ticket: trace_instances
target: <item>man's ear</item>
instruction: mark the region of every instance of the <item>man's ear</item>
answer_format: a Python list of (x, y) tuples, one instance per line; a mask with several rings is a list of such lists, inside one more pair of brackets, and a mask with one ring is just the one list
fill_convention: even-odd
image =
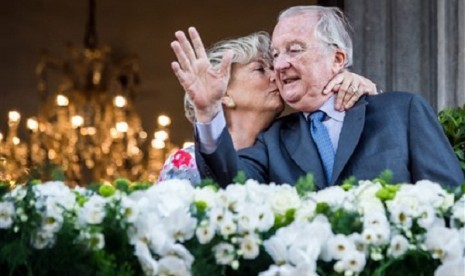
[(333, 72), (334, 73), (336, 74), (340, 72), (344, 69), (347, 57), (345, 51), (344, 51), (340, 49), (336, 49), (334, 54), (332, 66)]

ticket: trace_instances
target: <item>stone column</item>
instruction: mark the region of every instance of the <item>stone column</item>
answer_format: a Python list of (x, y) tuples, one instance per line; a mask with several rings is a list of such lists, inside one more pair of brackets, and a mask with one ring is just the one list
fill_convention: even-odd
[(388, 91), (408, 91), (422, 94), (437, 111), (449, 106), (461, 106), (465, 104), (465, 0), (347, 0), (345, 4), (345, 11), (354, 28), (354, 62), (353, 71), (366, 76), (374, 81), (382, 89)]

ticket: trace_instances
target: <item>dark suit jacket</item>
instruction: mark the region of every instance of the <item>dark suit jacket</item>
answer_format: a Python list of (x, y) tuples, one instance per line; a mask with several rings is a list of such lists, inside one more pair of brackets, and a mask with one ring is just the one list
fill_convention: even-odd
[(275, 121), (268, 130), (260, 134), (254, 146), (235, 152), (230, 135), (226, 128), (221, 135), (217, 150), (211, 154), (201, 154), (197, 145), (196, 156), (197, 164), (202, 177), (211, 177), (223, 186), (229, 184), (239, 170), (245, 171), (248, 177), (263, 183), (273, 182), (294, 184), (300, 176), (312, 173), (318, 188), (341, 184), (344, 179), (354, 175), (357, 179), (375, 179), (384, 169), (390, 169), (393, 173), (393, 183), (401, 182), (414, 183), (419, 180), (428, 179), (448, 186), (462, 184), (465, 180), (457, 159), (433, 111), (423, 98), (412, 93), (394, 92), (361, 98), (357, 104), (346, 113), (338, 144), (331, 183), (326, 183), (323, 169), (316, 146), (311, 137), (308, 123), (301, 112), (291, 114)]

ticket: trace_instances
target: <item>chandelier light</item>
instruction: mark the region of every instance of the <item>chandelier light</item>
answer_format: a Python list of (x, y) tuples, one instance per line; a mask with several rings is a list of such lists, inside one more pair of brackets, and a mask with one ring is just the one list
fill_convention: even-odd
[(139, 81), (139, 66), (135, 57), (128, 57), (116, 62), (112, 60), (110, 46), (98, 47), (95, 24), (95, 0), (89, 0), (89, 15), (83, 49), (81, 50), (71, 45), (67, 45), (67, 55), (63, 57), (56, 57), (47, 53), (43, 54), (36, 68), (41, 103), (38, 115), (28, 119), (26, 123), (29, 135), (29, 143), (22, 143), (18, 136), (18, 128), (21, 117), (19, 111), (11, 111), (8, 115), (8, 134), (5, 138), (0, 132), (0, 180), (17, 179), (25, 168), (37, 167), (43, 164), (56, 164), (63, 169), (67, 181), (72, 185), (87, 183), (94, 180), (109, 179), (124, 177), (134, 181), (143, 179), (150, 181), (155, 180), (167, 155), (177, 148), (170, 140), (168, 128), (172, 120), (166, 115), (159, 115), (158, 126), (145, 157), (143, 147), (148, 134), (143, 130), (140, 118), (135, 109), (134, 102)]

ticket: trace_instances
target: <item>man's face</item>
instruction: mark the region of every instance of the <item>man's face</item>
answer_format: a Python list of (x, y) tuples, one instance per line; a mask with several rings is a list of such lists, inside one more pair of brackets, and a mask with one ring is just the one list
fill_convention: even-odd
[(281, 19), (273, 30), (271, 49), (274, 60), (274, 65), (277, 83), (281, 95), (285, 102), (298, 111), (311, 112), (319, 108), (323, 102), (328, 98), (321, 93), (325, 86), (331, 78), (335, 75), (333, 63), (334, 59), (334, 50), (316, 39), (314, 33), (314, 27), (318, 20), (315, 15), (297, 15)]

